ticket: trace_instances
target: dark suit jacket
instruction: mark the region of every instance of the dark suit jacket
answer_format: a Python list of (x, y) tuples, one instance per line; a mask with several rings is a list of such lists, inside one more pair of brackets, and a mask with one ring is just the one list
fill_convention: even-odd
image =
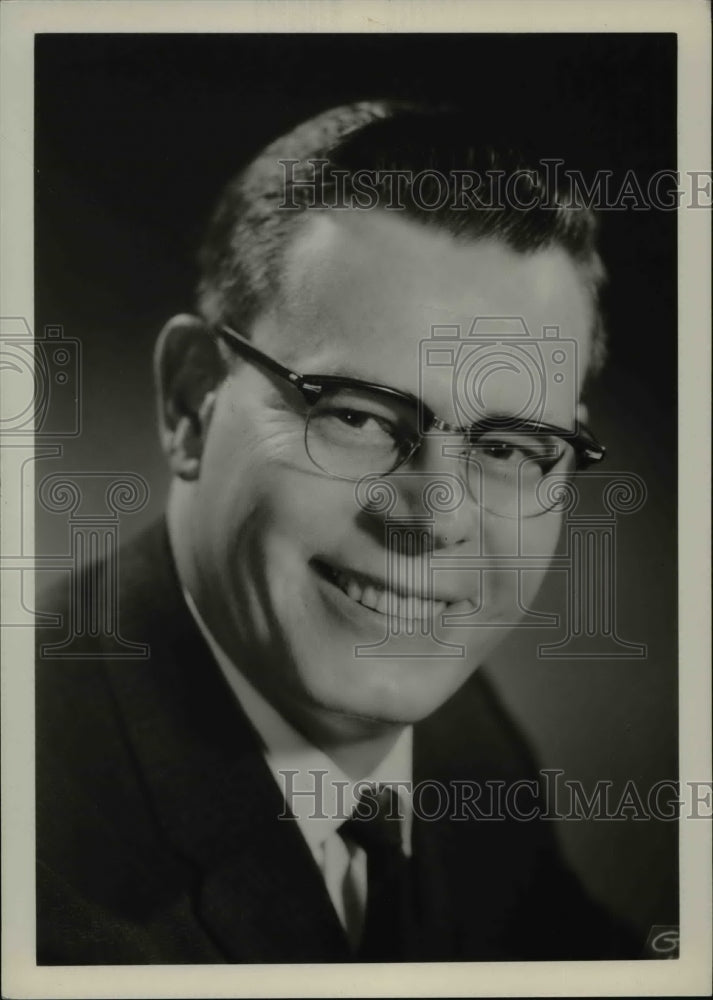
[[(37, 746), (37, 961), (42, 964), (184, 963), (350, 961), (347, 941), (312, 856), (295, 823), (276, 819), (284, 809), (281, 793), (265, 764), (254, 731), (237, 706), (184, 603), (162, 523), (147, 532), (120, 554), (119, 621), (123, 637), (150, 645), (148, 660), (105, 659), (106, 645), (101, 636), (81, 639), (81, 656), (70, 660), (38, 657), (36, 676)], [(638, 957), (638, 944), (585, 894), (562, 862), (549, 823), (445, 817), (432, 823), (415, 818), (413, 834), (414, 877), (419, 930), (414, 939), (414, 960), (506, 960)], [(414, 780), (513, 781), (532, 777), (536, 768), (520, 735), (480, 672), (463, 690), (414, 732)], [(38, 631), (39, 644), (58, 642), (57, 629)], [(54, 598), (53, 610), (66, 612)]]

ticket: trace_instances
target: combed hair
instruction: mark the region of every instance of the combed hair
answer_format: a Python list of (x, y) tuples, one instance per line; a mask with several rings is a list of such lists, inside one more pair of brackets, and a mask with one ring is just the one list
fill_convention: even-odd
[[(278, 292), (285, 253), (302, 230), (311, 213), (324, 210), (311, 204), (330, 204), (337, 175), (344, 191), (349, 192), (349, 177), (359, 172), (408, 171), (412, 177), (434, 170), (454, 183), (458, 172), (469, 171), (479, 178), (477, 206), (446, 199), (442, 208), (426, 209), (422, 203), (436, 204), (425, 173), (419, 199), (410, 196), (406, 181), (401, 214), (467, 242), (493, 236), (523, 254), (553, 246), (565, 249), (575, 261), (592, 296), (595, 317), (589, 373), (599, 371), (607, 351), (599, 297), (606, 273), (597, 250), (597, 220), (591, 209), (573, 200), (571, 190), (547, 190), (541, 160), (506, 141), (490, 135), (475, 139), (473, 122), (457, 112), (375, 100), (337, 107), (304, 122), (269, 145), (229, 183), (211, 221), (200, 255), (201, 277), (198, 292), (198, 309), (208, 324), (233, 323), (249, 334), (252, 322)], [(534, 207), (523, 208), (494, 199), (492, 185), (515, 172), (521, 175), (520, 199), (534, 202)], [(305, 182), (311, 184), (310, 199), (300, 204)], [(389, 211), (384, 191), (377, 208)], [(288, 185), (284, 161), (290, 161)], [(316, 172), (315, 161), (327, 161)]]

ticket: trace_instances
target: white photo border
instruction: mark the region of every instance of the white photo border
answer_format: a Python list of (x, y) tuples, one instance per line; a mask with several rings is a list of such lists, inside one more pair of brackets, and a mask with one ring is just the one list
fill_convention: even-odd
[[(19, 998), (353, 996), (685, 996), (709, 994), (711, 987), (711, 823), (680, 821), (681, 958), (674, 961), (459, 963), (379, 965), (251, 965), (36, 966), (35, 955), (34, 828), (34, 657), (32, 629), (15, 628), (2, 631), (2, 922), (3, 996)], [(34, 35), (41, 32), (67, 33), (404, 32), (675, 32), (678, 37), (678, 171), (710, 171), (711, 50), (709, 9), (704, 0), (549, 0), (442, 0), (437, 4), (414, 0), (208, 0), (8, 0), (0, 6), (1, 40), (2, 230), (0, 292), (0, 315), (34, 318), (33, 209)], [(707, 210), (679, 210), (679, 439), (680, 781), (711, 782), (710, 581), (710, 215)], [(2, 491), (3, 527), (11, 524), (17, 490)], [(32, 523), (35, 485), (30, 480), (21, 502)], [(2, 406), (13, 413), (12, 384)], [(2, 606), (12, 600), (5, 586)], [(6, 551), (13, 540), (2, 532)]]

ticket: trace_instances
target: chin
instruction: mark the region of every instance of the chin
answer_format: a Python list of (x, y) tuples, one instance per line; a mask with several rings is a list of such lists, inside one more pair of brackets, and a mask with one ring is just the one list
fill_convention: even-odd
[(366, 657), (352, 660), (341, 673), (341, 683), (326, 690), (319, 690), (320, 686), (310, 686), (308, 693), (312, 701), (333, 715), (385, 724), (406, 725), (418, 722), (432, 714), (456, 692), (473, 672), (474, 667), (462, 658), (399, 657), (377, 658)]

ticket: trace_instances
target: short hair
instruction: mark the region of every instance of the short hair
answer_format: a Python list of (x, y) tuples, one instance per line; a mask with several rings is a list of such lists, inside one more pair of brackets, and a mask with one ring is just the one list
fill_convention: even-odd
[[(593, 211), (562, 185), (554, 184), (533, 152), (491, 134), (476, 140), (477, 124), (458, 111), (377, 100), (337, 107), (311, 118), (270, 144), (229, 183), (211, 221), (200, 253), (201, 277), (198, 289), (198, 310), (208, 324), (233, 323), (249, 334), (251, 323), (278, 293), (285, 254), (313, 212), (332, 205), (338, 179), (342, 196), (357, 193), (351, 183), (360, 172), (371, 172), (377, 196), (376, 208), (387, 211), (393, 204), (393, 171), (404, 173), (400, 214), (448, 233), (461, 242), (493, 237), (522, 253), (561, 246), (575, 262), (591, 294), (594, 314), (589, 374), (600, 370), (607, 350), (600, 296), (606, 273), (597, 249), (598, 223)], [(517, 204), (497, 196), (495, 188), (504, 178), (517, 176), (520, 183)], [(467, 173), (476, 184), (467, 197), (454, 189)], [(452, 197), (440, 198), (441, 177), (446, 179)], [(384, 181), (392, 176), (387, 197)], [(417, 198), (412, 179), (419, 179)], [(310, 199), (298, 197), (308, 188)]]

